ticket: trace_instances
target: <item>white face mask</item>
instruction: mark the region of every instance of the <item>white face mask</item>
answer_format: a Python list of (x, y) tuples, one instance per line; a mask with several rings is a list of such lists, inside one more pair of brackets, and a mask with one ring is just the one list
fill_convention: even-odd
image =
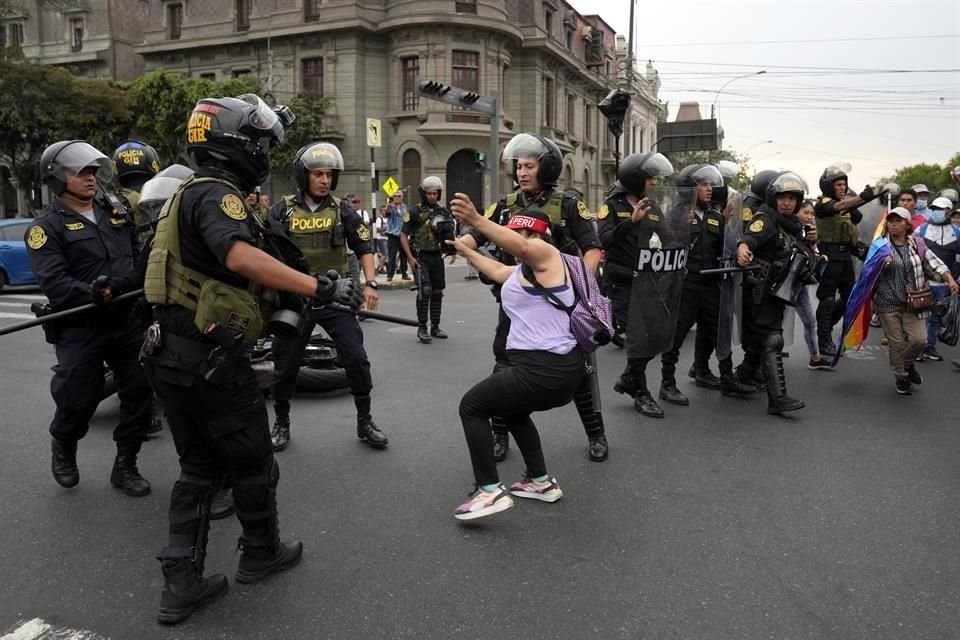
[(916, 208), (922, 210), (927, 208), (928, 203), (927, 199), (918, 199), (916, 204)]

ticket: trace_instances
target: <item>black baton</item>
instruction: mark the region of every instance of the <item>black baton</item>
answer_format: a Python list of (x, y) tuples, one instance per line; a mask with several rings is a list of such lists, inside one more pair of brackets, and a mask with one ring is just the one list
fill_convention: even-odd
[[(52, 321), (58, 320), (79, 313), (92, 310), (99, 307), (104, 306), (93, 303), (88, 304), (52, 313), (30, 320), (3, 328), (0, 328), (0, 336), (37, 326)], [(107, 305), (117, 302), (141, 296), (145, 291), (141, 288), (121, 295), (111, 299)]]

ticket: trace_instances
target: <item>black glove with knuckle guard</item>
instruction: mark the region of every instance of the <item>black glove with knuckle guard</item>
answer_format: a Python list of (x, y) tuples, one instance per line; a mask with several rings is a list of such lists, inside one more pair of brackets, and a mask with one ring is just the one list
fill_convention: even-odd
[(90, 296), (93, 303), (99, 305), (107, 304), (103, 297), (103, 290), (111, 288), (111, 283), (109, 277), (105, 275), (100, 275), (91, 284)]
[(326, 276), (316, 275), (318, 282), (315, 297), (317, 301), (324, 304), (332, 302), (348, 306), (355, 309), (359, 307), (363, 300), (361, 292), (351, 278), (340, 278), (336, 271), (330, 270)]
[(871, 201), (877, 197), (873, 189), (869, 184), (858, 195), (861, 200), (865, 203)]

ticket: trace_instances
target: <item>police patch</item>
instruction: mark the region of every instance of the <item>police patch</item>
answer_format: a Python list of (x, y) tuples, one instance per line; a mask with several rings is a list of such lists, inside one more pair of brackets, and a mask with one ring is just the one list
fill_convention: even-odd
[(741, 219), (743, 222), (747, 222), (751, 220), (753, 216), (753, 211), (748, 207), (742, 208)]
[(603, 204), (600, 208), (597, 214), (597, 219), (601, 220), (605, 219), (609, 213), (609, 209), (607, 205)]
[(31, 228), (27, 242), (29, 247), (34, 250), (40, 249), (47, 241), (47, 237), (43, 228), (39, 226), (35, 226)]
[(653, 214), (647, 214), (647, 219), (654, 222), (658, 222), (661, 220), (660, 219), (659, 215)]
[(497, 203), (493, 203), (495, 204), (492, 204), (486, 209), (484, 213), (484, 217), (488, 218), (488, 219), (492, 217), (496, 209)]
[(370, 240), (371, 235), (369, 229), (364, 225), (362, 224), (357, 227), (357, 234), (360, 240), (365, 242)]
[(578, 212), (581, 218), (588, 220), (592, 220), (592, 215), (588, 207), (582, 201), (578, 200), (577, 204)]
[(233, 194), (225, 194), (220, 203), (221, 209), (229, 218), (240, 221), (247, 219), (247, 213), (242, 200), (237, 196)]
[(822, 197), (821, 199), (821, 203), (826, 204), (830, 202), (831, 200), (831, 198), (827, 197)]
[(66, 223), (65, 226), (66, 229), (72, 231), (76, 231), (84, 229), (85, 227), (84, 223), (80, 222), (74, 223)]
[(409, 212), (407, 212), (403, 214), (402, 219), (402, 223), (406, 223), (410, 221), (410, 216)]
[(713, 218), (708, 218), (707, 221), (708, 225), (716, 226), (719, 227), (719, 222), (717, 219)]
[(757, 233), (761, 232), (763, 230), (764, 226), (763, 220), (757, 219), (750, 224), (749, 228), (748, 228), (750, 232)]

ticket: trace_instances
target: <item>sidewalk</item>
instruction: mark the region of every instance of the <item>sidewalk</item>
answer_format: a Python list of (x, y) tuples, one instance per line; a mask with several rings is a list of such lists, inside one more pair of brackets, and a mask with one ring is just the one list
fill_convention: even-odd
[[(384, 290), (409, 289), (415, 285), (414, 281), (411, 277), (407, 279), (402, 279), (400, 274), (396, 273), (392, 281), (388, 282), (386, 274), (377, 274), (376, 278), (379, 289)], [(463, 258), (459, 258), (453, 265), (446, 264), (446, 268), (448, 273), (448, 278), (452, 275), (462, 278), (462, 274), (449, 274), (451, 270), (459, 271), (464, 269), (464, 276), (467, 263)]]

